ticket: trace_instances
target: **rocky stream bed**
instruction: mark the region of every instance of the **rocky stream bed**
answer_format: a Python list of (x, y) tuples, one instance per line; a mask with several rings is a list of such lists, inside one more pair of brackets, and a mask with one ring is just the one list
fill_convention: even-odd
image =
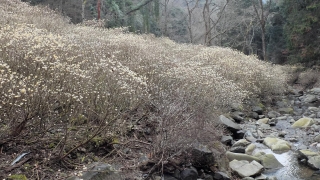
[[(260, 103), (250, 105), (250, 110), (245, 112), (240, 106), (234, 106), (232, 112), (227, 115), (222, 115), (219, 117), (220, 123), (228, 129), (231, 135), (221, 137), (221, 144), (225, 144), (226, 152), (216, 152), (209, 148), (200, 144), (194, 145), (191, 155), (192, 159), (189, 164), (169, 163), (164, 165), (167, 169), (165, 175), (149, 174), (145, 174), (141, 170), (141, 176), (132, 179), (176, 180), (218, 180), (239, 179), (250, 180), (254, 179), (259, 180), (315, 180), (320, 179), (320, 92), (320, 88), (315, 88), (305, 91), (299, 91), (292, 88), (289, 94), (282, 97), (270, 108), (264, 106)], [(101, 179), (121, 179), (121, 173), (117, 173), (116, 169), (108, 164), (96, 163), (85, 172), (82, 176), (69, 178), (69, 180), (86, 179), (86, 180)], [(147, 168), (150, 163), (152, 168), (151, 160), (146, 157), (141, 159), (141, 165)]]

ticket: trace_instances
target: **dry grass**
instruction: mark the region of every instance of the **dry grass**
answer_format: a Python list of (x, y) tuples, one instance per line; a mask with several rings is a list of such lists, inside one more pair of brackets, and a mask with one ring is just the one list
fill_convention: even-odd
[[(126, 136), (129, 124), (133, 124), (134, 114), (147, 115), (147, 119), (156, 123), (155, 137), (152, 141), (155, 153), (159, 153), (168, 157), (174, 152), (187, 148), (195, 141), (209, 143), (220, 137), (221, 129), (217, 129), (216, 122), (217, 116), (228, 109), (232, 103), (240, 103), (247, 98), (254, 96), (265, 97), (274, 94), (280, 94), (284, 92), (286, 87), (286, 73), (282, 71), (281, 67), (262, 62), (253, 56), (247, 56), (231, 49), (216, 47), (210, 48), (198, 45), (178, 44), (173, 42), (166, 38), (156, 38), (151, 35), (137, 35), (129, 33), (124, 29), (113, 29), (109, 30), (81, 25), (72, 25), (64, 18), (45, 8), (31, 7), (17, 0), (1, 0), (0, 6), (0, 84), (1, 99), (0, 110), (0, 135), (3, 140), (23, 139), (28, 143), (45, 141), (47, 148), (54, 157), (64, 158), (78, 145), (84, 144), (94, 136), (104, 139)], [(151, 107), (156, 110), (136, 111), (141, 107)]]

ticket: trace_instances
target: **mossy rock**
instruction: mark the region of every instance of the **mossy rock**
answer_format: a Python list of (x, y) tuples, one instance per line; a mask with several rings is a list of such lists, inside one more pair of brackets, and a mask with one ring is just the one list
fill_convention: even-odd
[(308, 127), (314, 124), (314, 120), (311, 118), (305, 117), (303, 118), (302, 118), (298, 120), (293, 124), (292, 125), (293, 128), (297, 128)]

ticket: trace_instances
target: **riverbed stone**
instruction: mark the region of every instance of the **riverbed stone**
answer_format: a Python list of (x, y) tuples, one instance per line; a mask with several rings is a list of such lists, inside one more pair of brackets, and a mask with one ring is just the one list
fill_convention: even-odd
[(232, 136), (222, 136), (220, 141), (222, 141), (220, 142), (226, 145), (231, 145), (233, 140)]
[(220, 122), (228, 128), (230, 128), (232, 130), (236, 131), (241, 129), (240, 125), (238, 124), (237, 124), (231, 120), (227, 118), (223, 115), (220, 115), (219, 118)]
[(320, 156), (313, 156), (309, 158), (307, 162), (310, 167), (314, 169), (319, 170), (320, 168)]
[(233, 147), (240, 146), (246, 146), (250, 144), (250, 142), (245, 139), (241, 139), (237, 141), (233, 144), (232, 148)]
[(278, 138), (266, 137), (268, 138), (265, 138), (263, 142), (272, 150), (275, 151), (286, 151), (291, 149), (291, 145), (286, 141)]
[(314, 139), (314, 141), (320, 143), (320, 134), (318, 134)]
[(265, 167), (263, 168), (271, 169), (283, 167), (283, 166), (276, 158), (273, 154), (266, 154), (259, 157), (261, 160), (261, 164)]
[(183, 180), (197, 180), (198, 176), (198, 173), (196, 169), (192, 167), (190, 168), (185, 168), (185, 169), (181, 171), (180, 175), (180, 179)]
[(317, 97), (315, 95), (307, 94), (303, 100), (304, 103), (313, 103), (313, 102), (317, 101)]
[(247, 146), (245, 150), (245, 154), (251, 155), (254, 150), (256, 147), (256, 145), (252, 143), (251, 144)]
[(308, 149), (301, 149), (303, 150), (298, 150), (298, 158), (301, 159), (309, 159), (309, 157), (316, 156), (320, 155), (319, 154), (319, 153), (312, 151)]
[(279, 112), (275, 111), (272, 111), (268, 112), (267, 116), (270, 118), (275, 118), (281, 115)]
[(229, 176), (225, 173), (223, 172), (215, 172), (213, 177), (214, 179), (215, 180), (230, 180)]
[(240, 161), (243, 160), (250, 161), (248, 162), (255, 161), (260, 162), (260, 159), (257, 157), (252, 156), (250, 155), (239, 153), (233, 153), (229, 151), (228, 152), (227, 150), (226, 155), (229, 160), (229, 161), (236, 160)]
[(314, 88), (309, 91), (312, 92), (314, 94), (320, 95), (320, 88), (318, 87), (319, 88)]
[(282, 114), (293, 114), (293, 110), (294, 112), (293, 108), (288, 107), (286, 108), (281, 108), (277, 110)]
[(229, 163), (230, 168), (242, 177), (249, 177), (259, 175), (263, 171), (263, 167), (259, 162), (255, 161), (250, 162), (245, 160), (237, 161), (239, 160), (234, 160)]
[(313, 123), (314, 125), (314, 120), (312, 118), (304, 117), (305, 118), (301, 118), (293, 123), (292, 126), (294, 128), (299, 128), (311, 126)]
[(237, 122), (241, 122), (244, 121), (244, 117), (243, 119), (244, 113), (237, 111), (236, 112), (232, 112), (230, 115), (232, 119), (233, 119)]
[(264, 119), (259, 119), (257, 122), (260, 124), (267, 124), (269, 122), (269, 118), (262, 118)]
[(257, 113), (258, 115), (262, 115), (263, 113), (263, 109), (259, 106), (254, 106), (253, 108), (252, 106), (252, 111)]

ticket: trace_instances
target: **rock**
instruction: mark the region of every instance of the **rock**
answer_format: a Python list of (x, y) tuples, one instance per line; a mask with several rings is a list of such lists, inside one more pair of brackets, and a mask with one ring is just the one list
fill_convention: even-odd
[(276, 180), (278, 179), (274, 176), (271, 176), (266, 179), (268, 180)]
[(249, 114), (249, 118), (250, 117), (254, 119), (259, 119), (259, 114), (255, 112), (250, 112)]
[(291, 108), (280, 108), (278, 111), (282, 114), (293, 114), (294, 110)]
[(235, 147), (231, 147), (229, 151), (235, 153), (245, 153), (245, 151), (246, 147), (242, 146), (237, 146)]
[(292, 124), (293, 129), (294, 128), (298, 128), (311, 126), (314, 122), (315, 121), (311, 118), (303, 117), (305, 118), (301, 118)]
[[(164, 178), (159, 180), (178, 180), (178, 179), (168, 174), (164, 174), (163, 177)], [(160, 176), (160, 178), (161, 178), (161, 177)], [(110, 178), (110, 180), (111, 180), (111, 179)], [(113, 179), (112, 178), (112, 180), (113, 180)]]
[(180, 179), (183, 180), (197, 180), (198, 176), (198, 173), (196, 169), (194, 168), (185, 168), (180, 174)]
[(317, 112), (316, 117), (316, 118), (320, 118), (320, 112)]
[(231, 120), (227, 118), (223, 115), (220, 115), (219, 118), (220, 122), (228, 128), (229, 128), (234, 131), (240, 130), (241, 128), (239, 124), (237, 124)]
[(248, 162), (255, 161), (260, 162), (260, 159), (256, 157), (245, 154), (239, 153), (233, 153), (229, 151), (228, 152), (227, 150), (226, 155), (229, 160), (229, 161), (236, 160), (240, 161), (243, 160), (250, 161)]
[(225, 173), (223, 172), (215, 172), (213, 178), (216, 180), (230, 180), (229, 176)]
[(231, 145), (233, 141), (233, 140), (232, 136), (222, 136), (220, 142), (226, 145)]
[(267, 180), (268, 177), (265, 175), (261, 174), (261, 175), (255, 178), (255, 180)]
[(318, 112), (319, 110), (319, 108), (315, 107), (308, 107), (308, 111), (314, 112)]
[(264, 119), (259, 119), (257, 122), (260, 124), (267, 124), (269, 122), (269, 118), (262, 118)]
[(308, 165), (312, 168), (318, 170), (320, 169), (320, 156), (312, 156), (312, 158), (311, 156), (307, 162)]
[(237, 141), (231, 146), (233, 147), (242, 146), (246, 146), (250, 144), (250, 142), (245, 139), (241, 139)]
[(309, 159), (309, 157), (316, 156), (320, 155), (319, 154), (308, 149), (303, 149), (305, 150), (298, 150), (298, 159)]
[(270, 119), (269, 119), (268, 123), (270, 126), (274, 126), (278, 123), (278, 119), (274, 118)]
[(252, 143), (253, 144), (248, 145), (246, 149), (245, 150), (245, 154), (251, 155), (254, 150), (256, 147), (256, 145)]
[(244, 113), (236, 111), (237, 112), (232, 112), (230, 115), (232, 119), (233, 119), (237, 122), (240, 122), (244, 121), (244, 117), (243, 119)]
[(275, 118), (281, 115), (281, 114), (275, 111), (272, 111), (268, 112), (267, 116), (270, 118)]
[(72, 180), (72, 179), (76, 180), (78, 178), (78, 179), (87, 180), (94, 180), (107, 179), (105, 180), (112, 179), (122, 179), (121, 177), (112, 166), (112, 165), (104, 163), (97, 162), (93, 162), (95, 163), (90, 164), (87, 171), (83, 173), (84, 174), (80, 177), (75, 177), (68, 178), (68, 180)]
[(271, 128), (269, 124), (261, 124), (260, 127), (262, 130), (270, 130)]
[(243, 109), (243, 108), (242, 104), (238, 103), (232, 103), (231, 106), (231, 110), (234, 111), (242, 111)]
[(208, 147), (199, 143), (195, 143), (193, 146), (192, 153), (192, 164), (195, 166), (201, 166), (199, 167), (206, 166), (210, 166), (214, 164), (214, 156), (212, 151), (208, 149)]
[(246, 177), (244, 178), (240, 179), (242, 180), (256, 180), (254, 178), (250, 177)]
[(266, 138), (265, 138), (263, 142), (270, 148), (272, 149), (270, 150), (277, 151), (286, 151), (291, 149), (291, 145), (286, 141), (281, 139), (268, 137)]
[(244, 130), (240, 130), (238, 131), (234, 134), (234, 137), (237, 139), (243, 139), (245, 135), (246, 132)]
[(239, 176), (243, 177), (247, 177), (259, 175), (263, 170), (263, 166), (259, 163), (257, 161), (253, 161), (251, 162), (243, 160), (239, 161), (238, 160), (234, 160), (230, 162), (229, 165), (231, 169), (239, 174)]
[(271, 169), (283, 167), (283, 165), (277, 160), (273, 154), (266, 154), (259, 157), (261, 160), (261, 164), (265, 167), (263, 168)]
[(265, 118), (265, 115), (259, 115), (259, 117), (258, 115), (259, 119)]
[(258, 115), (262, 115), (263, 113), (263, 109), (262, 108), (258, 106), (254, 106), (253, 108), (252, 106), (252, 111), (258, 114)]
[(288, 133), (285, 131), (280, 131), (278, 135), (280, 137), (286, 137), (284, 136)]
[(307, 94), (303, 100), (304, 103), (312, 103), (316, 101), (317, 101), (317, 97), (314, 95)]
[(320, 88), (314, 88), (309, 91), (314, 94), (320, 95)]
[(320, 134), (318, 134), (314, 139), (314, 141), (320, 143)]

